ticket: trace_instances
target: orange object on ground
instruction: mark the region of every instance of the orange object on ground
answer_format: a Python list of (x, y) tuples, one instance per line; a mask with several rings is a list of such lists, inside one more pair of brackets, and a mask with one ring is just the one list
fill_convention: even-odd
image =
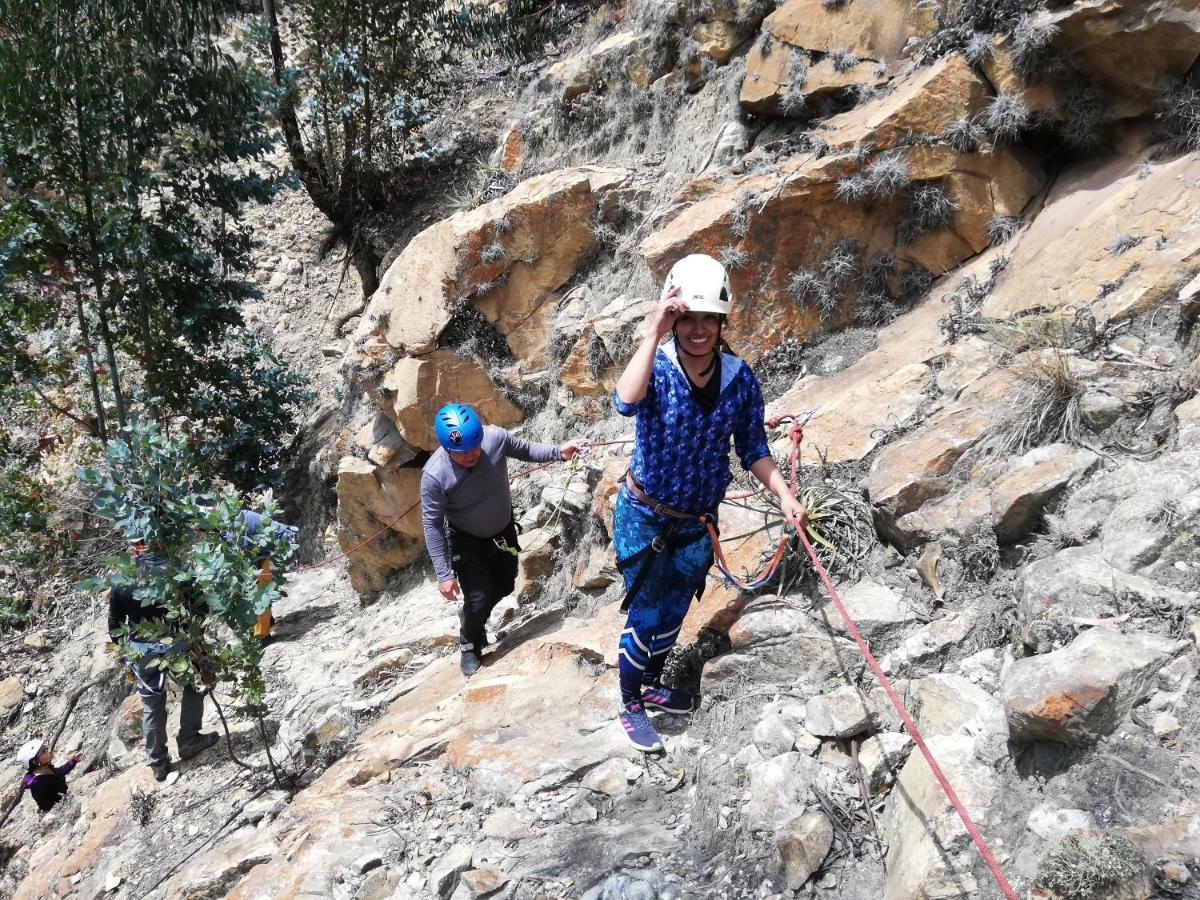
[[(253, 631), (255, 637), (265, 638), (269, 636), (273, 620), (272, 609), (269, 605), (264, 612), (257, 616)], [(262, 587), (270, 583), (273, 578), (270, 559), (264, 559), (259, 563), (260, 571), (257, 582), (258, 587)]]

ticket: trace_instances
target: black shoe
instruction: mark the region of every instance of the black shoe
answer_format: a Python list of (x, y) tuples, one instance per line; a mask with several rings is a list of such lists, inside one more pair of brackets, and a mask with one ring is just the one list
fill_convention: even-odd
[(469, 677), (478, 672), (482, 665), (481, 659), (478, 653), (473, 650), (465, 650), (461, 652), (460, 667), (463, 675)]
[(155, 780), (160, 783), (165, 781), (173, 770), (173, 766), (169, 759), (159, 763), (155, 763), (150, 765)]
[(198, 733), (195, 738), (185, 743), (181, 741), (178, 746), (179, 755), (181, 759), (190, 759), (219, 742), (219, 734), (216, 732)]

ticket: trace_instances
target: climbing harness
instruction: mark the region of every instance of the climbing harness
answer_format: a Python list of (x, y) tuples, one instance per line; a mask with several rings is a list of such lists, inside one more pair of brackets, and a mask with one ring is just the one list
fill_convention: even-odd
[(799, 536), (807, 553), (855, 643), (896, 710), (911, 738), (924, 757), (932, 773), (954, 808), (983, 859), (1007, 900), (1017, 900), (1017, 895), (1003, 874), (995, 858), (928, 747), (920, 732), (847, 611), (807, 536), (800, 529)]

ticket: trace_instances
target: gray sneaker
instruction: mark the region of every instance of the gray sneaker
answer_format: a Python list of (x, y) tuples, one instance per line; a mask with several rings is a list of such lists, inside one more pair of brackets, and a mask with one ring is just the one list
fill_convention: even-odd
[(190, 759), (219, 742), (219, 735), (216, 731), (206, 733), (199, 733), (193, 738), (186, 742), (179, 742), (178, 751), (180, 759)]
[(151, 764), (150, 767), (154, 777), (157, 782), (164, 782), (174, 770), (171, 761), (167, 760), (162, 762)]
[(482, 663), (479, 654), (473, 650), (465, 650), (461, 652), (460, 667), (462, 674), (467, 677), (474, 675), (481, 667)]

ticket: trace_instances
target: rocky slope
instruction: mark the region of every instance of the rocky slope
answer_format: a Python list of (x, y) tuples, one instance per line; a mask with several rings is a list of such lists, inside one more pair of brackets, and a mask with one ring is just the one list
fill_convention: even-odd
[[(351, 560), (298, 574), (268, 656), (273, 754), (302, 773), (296, 794), (274, 788), (253, 722), (234, 718), (234, 750), (254, 771), (238, 769), (224, 746), (189, 765), (178, 784), (157, 789), (137, 760), (134, 711), (115, 685), (88, 694), (72, 722), (83, 723), (59, 750), (96, 746), (66, 808), (39, 824), (26, 803), (12, 819), (4, 877), (15, 896), (334, 897), (992, 897), (999, 891), (814, 577), (796, 566), (773, 592), (744, 597), (716, 579), (690, 613), (671, 671), (705, 698), (696, 715), (662, 720), (667, 752), (653, 759), (629, 751), (615, 723), (619, 587), (608, 547), (612, 498), (626, 446), (599, 447), (578, 466), (546, 468), (515, 482), (525, 550), (519, 594), (497, 611), (484, 671), (464, 684), (453, 657), (454, 620), (423, 568), (416, 496), (431, 410), (455, 396), (536, 438), (624, 439), (629, 424), (611, 414), (606, 395), (657, 292), (655, 280), (684, 252), (709, 251), (730, 265), (737, 303), (730, 339), (764, 376), (772, 414), (807, 411), (800, 481), (817, 496), (843, 498), (816, 526), (839, 540), (838, 590), (1015, 888), (1033, 896), (1200, 896), (1198, 649), (1200, 642), (1200, 364), (1192, 331), (1200, 306), (1200, 160), (1168, 149), (1153, 121), (1156, 100), (1200, 55), (1200, 15), (1194, 3), (1082, 2), (1031, 13), (991, 35), (971, 5), (941, 13), (901, 0), (730, 2), (643, 3), (599, 11), (515, 101), (494, 158), (503, 195), (436, 221), (397, 246), (381, 286), (345, 341), (343, 404), (306, 437), (318, 482), (337, 471), (337, 538)], [(21, 645), (11, 680), (0, 682), (0, 717), (23, 734), (62, 712), (53, 688), (88, 659), (93, 676), (108, 670), (95, 625), (72, 637)], [(722, 511), (734, 567), (752, 569), (775, 536), (755, 502)], [(307, 352), (339, 337), (316, 329), (301, 342)]]

